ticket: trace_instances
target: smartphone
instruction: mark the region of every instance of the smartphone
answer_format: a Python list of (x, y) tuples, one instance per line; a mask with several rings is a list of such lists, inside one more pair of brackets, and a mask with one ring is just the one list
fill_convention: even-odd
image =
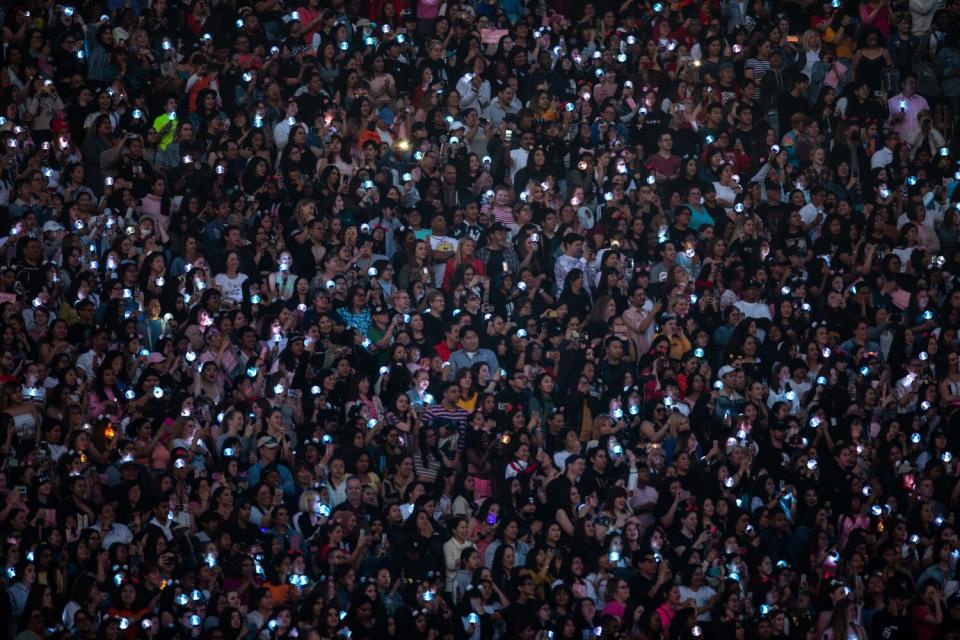
[(799, 36), (793, 35), (788, 35), (786, 39), (788, 43), (798, 43), (799, 41)]
[(505, 139), (508, 143), (512, 140), (512, 136), (513, 132), (512, 129), (508, 128), (505, 132)]

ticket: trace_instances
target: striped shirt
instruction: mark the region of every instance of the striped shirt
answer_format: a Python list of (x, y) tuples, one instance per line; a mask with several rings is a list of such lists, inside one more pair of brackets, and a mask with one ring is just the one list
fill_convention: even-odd
[(458, 434), (458, 451), (462, 451), (465, 445), (468, 420), (468, 413), (457, 405), (452, 411), (448, 411), (442, 404), (436, 404), (429, 407), (422, 415), (422, 425), (431, 428), (438, 429), (441, 425), (446, 425)]
[(745, 69), (753, 69), (753, 78), (755, 83), (759, 84), (768, 70), (772, 67), (769, 61), (756, 59), (757, 58), (749, 58), (745, 64)]

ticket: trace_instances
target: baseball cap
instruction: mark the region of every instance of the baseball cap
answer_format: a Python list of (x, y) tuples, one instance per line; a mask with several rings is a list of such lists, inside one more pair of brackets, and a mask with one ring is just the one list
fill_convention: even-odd
[(721, 379), (730, 374), (736, 372), (737, 369), (734, 367), (729, 365), (725, 365), (719, 369), (718, 376)]
[(275, 448), (279, 446), (279, 444), (275, 438), (271, 436), (264, 436), (259, 438), (257, 442), (257, 448), (265, 447), (270, 448)]

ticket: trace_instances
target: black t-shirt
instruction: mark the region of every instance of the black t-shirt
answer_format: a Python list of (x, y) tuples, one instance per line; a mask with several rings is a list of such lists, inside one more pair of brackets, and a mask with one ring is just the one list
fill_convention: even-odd
[(806, 232), (800, 231), (796, 233), (784, 230), (784, 232), (778, 235), (779, 240), (774, 247), (781, 250), (785, 253), (791, 249), (798, 248), (805, 253), (812, 247), (809, 236)]
[(657, 579), (656, 573), (650, 579), (638, 572), (629, 580), (631, 599), (640, 602), (649, 610), (655, 602), (656, 594), (652, 597), (648, 597), (648, 593), (656, 583)]
[[(618, 395), (622, 386), (627, 373), (635, 373), (634, 369), (630, 364), (623, 360), (615, 364), (606, 358), (600, 364), (597, 370), (597, 377), (612, 395)], [(626, 345), (624, 345), (624, 351), (626, 351)]]
[(749, 129), (745, 130), (738, 127), (732, 130), (732, 134), (734, 142), (740, 141), (743, 146), (744, 152), (750, 159), (755, 168), (760, 166), (756, 158), (760, 155), (765, 157), (767, 153), (764, 142), (765, 130), (762, 130), (758, 127), (754, 126)]
[(873, 619), (869, 633), (871, 640), (912, 640), (915, 636), (913, 628), (907, 615), (902, 615), (898, 616), (891, 614), (888, 610), (884, 609), (874, 614)]
[(771, 236), (775, 238), (780, 236), (781, 231), (785, 229), (788, 215), (788, 210), (783, 203), (778, 202), (773, 204), (767, 203), (761, 204), (757, 209), (757, 214), (764, 222), (764, 226), (770, 230)]
[(791, 118), (796, 113), (802, 113), (809, 116), (809, 109), (810, 105), (805, 96), (794, 97), (788, 90), (778, 97), (776, 105), (778, 115), (780, 131), (786, 132), (791, 130)]
[(445, 328), (447, 324), (445, 318), (437, 318), (429, 313), (422, 314), (424, 325), (423, 333), (427, 340), (427, 344), (432, 345), (437, 344), (443, 340)]
[(677, 560), (683, 556), (679, 553), (678, 549), (682, 547), (684, 551), (684, 554), (688, 552), (696, 541), (695, 537), (687, 537), (686, 535), (682, 530), (678, 530), (669, 538), (671, 547), (677, 556)]
[(771, 441), (769, 439), (761, 445), (754, 466), (755, 469), (766, 469), (771, 477), (779, 480), (783, 478), (785, 466), (789, 458), (789, 453), (786, 448), (780, 448), (774, 447)]
[(693, 157), (696, 157), (698, 140), (697, 134), (690, 128), (684, 128), (678, 129), (669, 129), (673, 137), (673, 152), (685, 159)]
[(328, 97), (321, 92), (314, 95), (306, 91), (297, 98), (298, 110), (302, 118), (313, 118), (316, 113), (323, 110), (328, 101)]
[(588, 496), (592, 493), (596, 493), (598, 499), (602, 499), (606, 492), (609, 486), (609, 481), (606, 472), (600, 472), (592, 467), (588, 467), (581, 478), (581, 496)]
[(661, 132), (665, 130), (670, 119), (668, 116), (658, 109), (651, 109), (645, 116), (638, 135), (640, 144), (644, 147), (645, 155), (648, 157), (657, 152), (659, 148), (657, 143)]
[(70, 327), (68, 331), (68, 339), (72, 344), (79, 345), (86, 345), (94, 328), (94, 326), (77, 322)]

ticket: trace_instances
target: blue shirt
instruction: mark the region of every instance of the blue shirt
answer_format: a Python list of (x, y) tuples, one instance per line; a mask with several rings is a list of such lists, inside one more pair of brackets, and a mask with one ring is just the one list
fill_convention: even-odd
[[(281, 487), (284, 494), (289, 495), (293, 495), (295, 491), (295, 487), (293, 477), (289, 469), (284, 464), (275, 464), (281, 478)], [(263, 470), (267, 466), (263, 461), (259, 461), (248, 470), (248, 480), (251, 486), (256, 484), (260, 481), (260, 477)]]

